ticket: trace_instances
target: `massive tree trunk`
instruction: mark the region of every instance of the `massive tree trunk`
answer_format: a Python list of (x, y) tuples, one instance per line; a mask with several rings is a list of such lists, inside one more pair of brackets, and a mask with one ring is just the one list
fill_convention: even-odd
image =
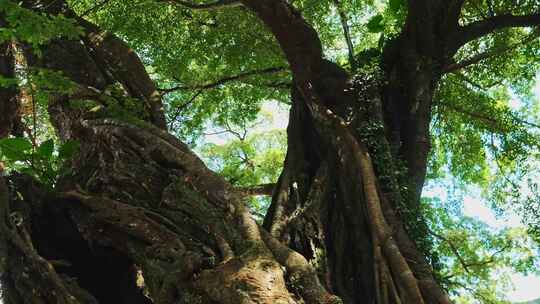
[[(449, 303), (448, 297), (435, 281), (429, 264), (408, 235), (397, 207), (417, 205), (423, 182), (429, 146), (429, 118), (431, 98), (439, 75), (434, 65), (419, 50), (418, 33), (409, 21), (405, 33), (386, 49), (385, 63), (380, 74), (353, 77), (333, 63), (324, 60), (318, 35), (286, 1), (244, 0), (244, 4), (267, 24), (284, 51), (294, 75), (293, 104), (288, 131), (289, 147), (284, 169), (262, 229), (251, 217), (242, 200), (243, 195), (206, 167), (186, 146), (165, 131), (160, 99), (139, 58), (118, 38), (81, 19), (77, 19), (85, 31), (81, 41), (55, 40), (46, 45), (40, 58), (33, 57), (31, 49), (23, 47), (29, 65), (61, 71), (78, 85), (72, 93), (51, 94), (49, 109), (51, 120), (62, 140), (75, 139), (81, 143), (81, 150), (70, 165), (72, 173), (63, 177), (51, 193), (25, 176), (13, 176), (1, 184), (3, 273), (2, 282), (5, 303), (338, 303), (340, 298), (346, 303)], [(407, 170), (405, 185), (412, 185), (411, 198), (402, 196), (403, 178), (395, 175), (395, 169), (402, 160)], [(61, 1), (51, 1), (46, 7), (48, 13), (63, 12), (76, 18)], [(12, 124), (2, 122), (2, 136), (8, 134)], [(121, 86), (122, 95), (108, 93), (113, 86)], [(13, 97), (14, 92), (2, 91), (4, 95)], [(139, 101), (134, 110), (132, 100)], [(3, 73), (13, 73), (9, 67)]]
[[(71, 163), (71, 173), (62, 177), (51, 193), (30, 178), (18, 175), (10, 177), (6, 185), (2, 179), (1, 197), (2, 209), (2, 284), (4, 303), (299, 303), (334, 303), (340, 300), (327, 292), (319, 282), (314, 270), (304, 257), (280, 243), (257, 225), (244, 205), (242, 194), (237, 192), (223, 179), (212, 172), (182, 143), (164, 130), (160, 99), (140, 60), (122, 41), (87, 22), (78, 19), (85, 32), (80, 41), (57, 39), (44, 46), (42, 57), (33, 57), (31, 48), (23, 47), (29, 66), (60, 71), (77, 85), (71, 93), (59, 92), (51, 94), (49, 102), (50, 119), (62, 140), (75, 139), (81, 144), (80, 151)], [(74, 16), (61, 1), (52, 1), (46, 7), (48, 13), (63, 13)], [(114, 85), (121, 85), (123, 94), (110, 94)], [(10, 123), (4, 123), (3, 128), (10, 130)], [(8, 66), (6, 76), (13, 72)]]

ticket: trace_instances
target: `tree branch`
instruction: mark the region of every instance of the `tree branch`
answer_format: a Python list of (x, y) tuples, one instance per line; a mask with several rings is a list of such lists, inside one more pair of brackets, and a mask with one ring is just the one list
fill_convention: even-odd
[(194, 3), (189, 1), (179, 0), (161, 0), (162, 2), (166, 2), (179, 5), (193, 10), (211, 10), (227, 8), (243, 6), (240, 0), (218, 0), (213, 2), (205, 3)]
[(266, 83), (261, 85), (267, 87), (269, 88), (272, 88), (280, 90), (286, 90), (290, 91), (292, 87), (292, 82), (274, 82), (270, 83)]
[(481, 299), (484, 303), (493, 304), (495, 303), (491, 300), (487, 298), (480, 292), (479, 292), (473, 288), (471, 288), (464, 284), (460, 282), (456, 281), (449, 281), (450, 284), (459, 286), (479, 299)]
[(315, 29), (304, 20), (300, 13), (287, 1), (281, 0), (242, 0), (245, 6), (252, 10), (274, 35), (289, 63), (295, 77), (295, 82), (305, 84), (312, 79), (312, 74), (318, 70), (323, 60), (323, 53), (322, 44)]
[(73, 11), (69, 11), (69, 15), (75, 17), (78, 23), (84, 30), (84, 36), (83, 41), (85, 46), (89, 49), (93, 50), (93, 57), (100, 66), (106, 67), (111, 72), (115, 79), (121, 83), (131, 97), (140, 99), (150, 115), (152, 123), (165, 130), (167, 126), (161, 96), (158, 91), (155, 84), (146, 71), (145, 67), (137, 53), (124, 41), (115, 35), (103, 30), (94, 24), (76, 15)]
[(466, 82), (470, 85), (478, 89), (483, 90), (487, 90), (497, 85), (503, 85), (503, 81), (499, 80), (491, 81), (490, 83), (483, 85), (471, 79), (462, 73), (458, 71), (457, 71), (453, 73), (455, 75)]
[(201, 90), (199, 90), (186, 102), (183, 104), (177, 107), (177, 108), (173, 117), (169, 122), (169, 128), (172, 129), (174, 124), (174, 123), (180, 115), (181, 113), (185, 108), (193, 103), (199, 95), (201, 95), (203, 91)]
[[(494, 129), (491, 131), (495, 132), (504, 133), (508, 130), (504, 130), (501, 122), (490, 116), (482, 114), (469, 111), (460, 107), (455, 106), (441, 103), (442, 104), (438, 104), (443, 107), (468, 116), (475, 119), (483, 121), (488, 124), (490, 124)], [(520, 118), (516, 116), (516, 115), (512, 113), (507, 113), (515, 122), (532, 127), (540, 129), (540, 125)]]
[(258, 70), (249, 71), (240, 73), (236, 75), (225, 77), (214, 82), (204, 84), (186, 85), (181, 85), (166, 89), (158, 89), (163, 94), (167, 94), (175, 91), (182, 90), (203, 90), (212, 89), (225, 84), (233, 81), (237, 81), (253, 76), (257, 75), (270, 74), (286, 71), (289, 67), (282, 66), (280, 67), (274, 67)]
[(457, 45), (461, 46), (469, 42), (487, 35), (498, 30), (510, 27), (531, 27), (540, 25), (540, 12), (535, 14), (518, 16), (507, 14), (493, 17), (479, 21), (471, 23), (465, 26), (459, 28), (459, 33)]
[(476, 55), (462, 61), (458, 63), (453, 63), (448, 65), (443, 68), (443, 73), (453, 73), (459, 70), (480, 62), (487, 59), (497, 56), (501, 54), (512, 50), (521, 45), (532, 41), (540, 36), (540, 30), (535, 30), (534, 32), (526, 37), (521, 41), (517, 43), (505, 46), (492, 49)]
[(465, 261), (459, 252), (459, 251), (452, 241), (441, 235), (436, 233), (428, 228), (428, 233), (448, 244), (449, 247), (452, 252), (457, 258), (464, 269), (467, 273), (470, 273), (470, 271), (467, 267), (471, 265), (465, 262)]
[(356, 68), (356, 61), (354, 55), (354, 46), (351, 38), (347, 15), (343, 9), (339, 0), (333, 0), (334, 3), (338, 12), (343, 30), (344, 35), (347, 45), (348, 49), (349, 61), (351, 66), (353, 70)]

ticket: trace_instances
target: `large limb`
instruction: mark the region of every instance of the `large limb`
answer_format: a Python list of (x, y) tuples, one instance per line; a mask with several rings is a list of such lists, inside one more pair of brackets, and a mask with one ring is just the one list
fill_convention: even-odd
[(85, 30), (86, 36), (84, 41), (88, 48), (94, 51), (95, 57), (99, 64), (109, 68), (109, 72), (113, 74), (115, 79), (122, 84), (132, 97), (137, 98), (144, 101), (151, 115), (151, 122), (158, 127), (163, 129), (167, 128), (161, 96), (154, 83), (150, 78), (142, 62), (134, 50), (129, 47), (125, 42), (113, 34), (100, 29), (93, 24), (81, 18), (78, 18), (79, 23)]
[(359, 185), (349, 178), (359, 169), (347, 164), (341, 165), (335, 153), (336, 148), (329, 144), (318, 134), (316, 126), (298, 90), (293, 88), (292, 105), (288, 129), (288, 149), (283, 171), (276, 186), (272, 203), (266, 216), (263, 226), (275, 236), (305, 256), (317, 267), (321, 279), (329, 289), (340, 296), (345, 303), (356, 303), (374, 298), (372, 243), (362, 201), (362, 195)]
[[(17, 115), (18, 106), (17, 95), (17, 90), (15, 85), (0, 87), (0, 113), (3, 113), (0, 116), (0, 138), (3, 138), (9, 135), (12, 131)], [(0, 77), (13, 80), (15, 79), (15, 62), (12, 45), (12, 41), (7, 41), (0, 43)], [(4, 21), (1, 14), (0, 16), (0, 27), (5, 26), (5, 19)]]
[(412, 192), (409, 202), (411, 207), (418, 206), (425, 178), (428, 157), (431, 146), (429, 126), (431, 119), (432, 98), (441, 74), (441, 66), (456, 52), (448, 42), (448, 37), (454, 37), (458, 30), (458, 21), (464, 1), (460, 0), (444, 1), (408, 1), (408, 15), (400, 36), (387, 43), (383, 51), (382, 66), (386, 83), (383, 88), (384, 115), (388, 138), (395, 156), (403, 160), (408, 172), (408, 178)]
[[(75, 19), (84, 32), (80, 41), (59, 41), (53, 48), (64, 48), (66, 53), (61, 56), (69, 58), (69, 62), (62, 62), (64, 58), (52, 58), (42, 65), (48, 68), (56, 69), (65, 68), (69, 64), (74, 65), (70, 68), (68, 76), (81, 81), (88, 81), (84, 85), (102, 90), (107, 85), (117, 82), (121, 84), (130, 97), (140, 100), (150, 118), (149, 122), (162, 129), (166, 129), (166, 122), (160, 93), (146, 71), (145, 67), (138, 55), (127, 44), (118, 37), (100, 28), (75, 14), (64, 1), (47, 0), (42, 7), (34, 1), (27, 0), (26, 6), (48, 14), (63, 14), (71, 18)], [(85, 79), (85, 73), (88, 68), (92, 74), (99, 74), (99, 77), (92, 77)], [(81, 71), (76, 71), (78, 63), (88, 65)], [(84, 57), (78, 59), (71, 53), (78, 53)], [(84, 48), (84, 54), (77, 49)], [(37, 57), (29, 61), (39, 61)], [(34, 57), (28, 51), (27, 56)], [(94, 62), (92, 65), (85, 62)]]
[(495, 16), (490, 18), (474, 22), (459, 28), (459, 34), (455, 42), (457, 46), (461, 46), (469, 42), (485, 36), (502, 29), (512, 27), (532, 27), (540, 25), (540, 12), (535, 14), (527, 15), (514, 15), (508, 14)]

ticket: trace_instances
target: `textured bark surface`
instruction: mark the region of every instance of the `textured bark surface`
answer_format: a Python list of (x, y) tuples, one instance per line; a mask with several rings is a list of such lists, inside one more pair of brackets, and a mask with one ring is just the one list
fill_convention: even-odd
[(270, 209), (265, 219), (264, 226), (273, 234), (309, 259), (317, 266), (321, 279), (331, 291), (340, 295), (347, 304), (374, 298), (375, 288), (373, 281), (373, 246), (368, 225), (362, 189), (355, 184), (356, 180), (351, 178), (357, 169), (340, 161), (337, 148), (330, 143), (327, 138), (321, 138), (299, 94), (296, 90), (293, 94), (293, 103), (288, 130), (288, 141), (289, 149), (286, 157), (285, 168), (278, 182)]
[[(51, 193), (27, 177), (13, 175), (6, 184), (2, 183), (2, 205), (9, 221), (2, 228), (5, 269), (2, 278), (5, 303), (311, 303), (336, 303), (340, 300), (327, 292), (319, 281), (314, 270), (304, 257), (277, 241), (255, 223), (244, 204), (244, 193), (233, 188), (224, 180), (211, 171), (181, 142), (162, 129), (161, 103), (140, 60), (121, 40), (80, 19), (86, 32), (81, 41), (55, 40), (43, 48), (43, 57), (33, 57), (31, 48), (24, 48), (28, 63), (35, 67), (43, 67), (59, 71), (76, 83), (77, 88), (70, 94), (60, 92), (51, 95), (49, 109), (51, 120), (62, 139), (77, 139), (81, 144), (80, 151), (70, 165), (72, 173), (62, 178)], [(112, 105), (104, 89), (120, 84), (124, 95), (114, 97), (118, 100)], [(47, 8), (50, 14), (65, 10), (61, 1), (52, 1)], [(138, 113), (131, 113), (133, 105), (127, 105), (128, 98), (139, 101)], [(100, 111), (89, 110), (96, 102), (102, 107)], [(118, 110), (122, 117), (106, 117)]]

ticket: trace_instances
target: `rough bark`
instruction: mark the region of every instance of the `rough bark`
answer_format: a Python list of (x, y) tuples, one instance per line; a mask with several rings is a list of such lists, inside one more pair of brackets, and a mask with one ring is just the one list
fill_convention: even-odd
[[(78, 85), (73, 93), (60, 92), (50, 95), (50, 118), (62, 139), (77, 139), (81, 145), (80, 151), (70, 164), (72, 173), (61, 178), (53, 192), (47, 191), (34, 181), (23, 176), (11, 176), (8, 185), (0, 184), (2, 209), (8, 220), (2, 229), (5, 268), (2, 277), (5, 303), (336, 303), (340, 300), (327, 292), (319, 281), (314, 269), (303, 256), (283, 245), (257, 225), (244, 205), (244, 195), (208, 169), (183, 143), (163, 130), (155, 114), (155, 107), (147, 106), (149, 98), (139, 83), (150, 78), (118, 72), (118, 65), (133, 71), (144, 71), (142, 64), (125, 44), (111, 34), (100, 33), (107, 41), (97, 43), (94, 39), (99, 29), (79, 19), (86, 32), (80, 41), (57, 39), (43, 47), (43, 57), (35, 58), (27, 47), (26, 53), (30, 65), (60, 71)], [(129, 99), (138, 101), (143, 115), (134, 118), (126, 107), (119, 117), (111, 116)], [(116, 96), (115, 112), (104, 89), (119, 82), (124, 90), (123, 96)], [(51, 1), (47, 13), (71, 12), (59, 1)], [(98, 111), (92, 110), (96, 102), (103, 108)]]

